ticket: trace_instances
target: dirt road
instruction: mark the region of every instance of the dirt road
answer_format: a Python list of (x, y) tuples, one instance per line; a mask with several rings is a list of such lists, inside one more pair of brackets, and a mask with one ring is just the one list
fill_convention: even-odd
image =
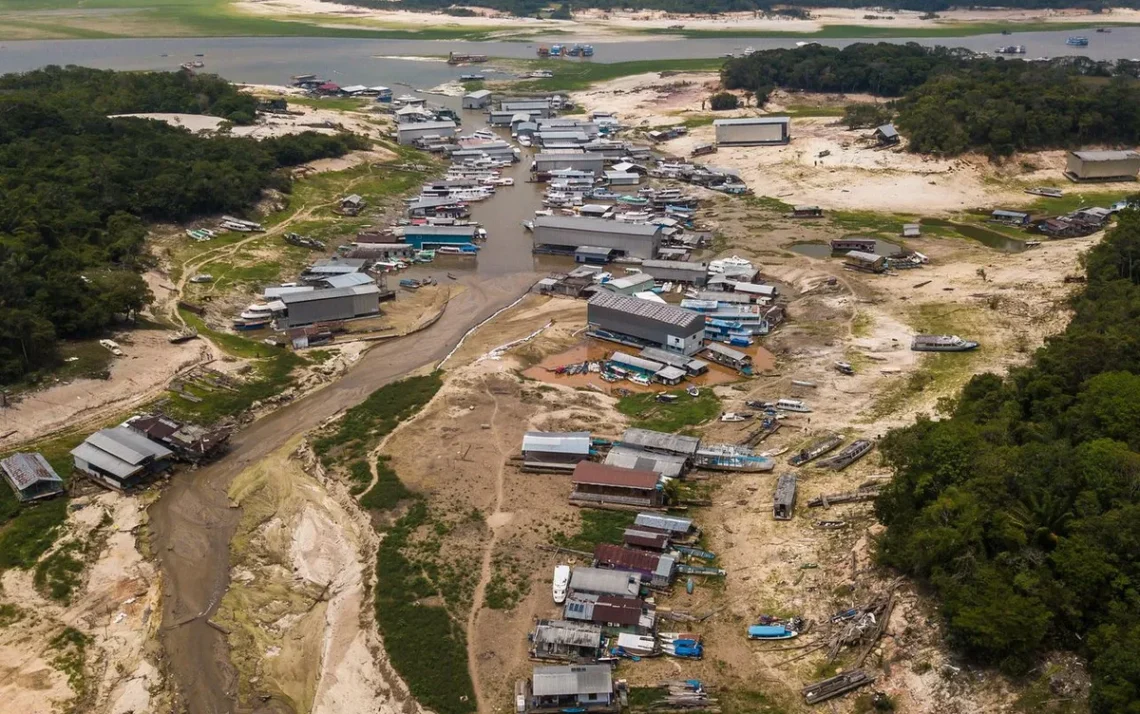
[(219, 714), (236, 712), (236, 674), (229, 662), (226, 638), (207, 624), (229, 584), (229, 544), (241, 512), (229, 503), (226, 493), (232, 477), (285, 443), (291, 436), (309, 430), (344, 409), (359, 403), (378, 387), (435, 362), (447, 354), (468, 329), (520, 296), (541, 276), (531, 273), (516, 273), (485, 281), (473, 275), (460, 280), (468, 287), (451, 301), (442, 318), (428, 329), (408, 337), (379, 345), (367, 354), (339, 381), (257, 422), (234, 437), (232, 451), (224, 459), (198, 472), (181, 474), (151, 509), (152, 546), (158, 557), (164, 584), (162, 637), (167, 673), (177, 685), (177, 704), (191, 714)]

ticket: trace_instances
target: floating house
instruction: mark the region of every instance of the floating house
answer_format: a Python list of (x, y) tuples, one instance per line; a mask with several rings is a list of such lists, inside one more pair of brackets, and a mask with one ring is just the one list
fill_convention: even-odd
[(601, 290), (588, 302), (587, 317), (589, 335), (639, 347), (654, 347), (689, 356), (701, 350), (704, 337), (705, 320), (704, 315), (680, 308), (607, 292)]
[(1023, 212), (999, 209), (992, 211), (990, 220), (996, 222), (1010, 225), (1021, 226), (1025, 226), (1029, 224), (1031, 219), (1030, 214)]
[(661, 432), (638, 428), (629, 428), (623, 434), (618, 441), (621, 446), (640, 450), (645, 452), (679, 456), (689, 460), (693, 458), (700, 446), (700, 439), (696, 437)]
[(743, 373), (750, 373), (752, 365), (752, 358), (747, 354), (715, 342), (711, 342), (704, 347), (703, 354), (712, 361), (732, 368)]
[(531, 431), (524, 434), (522, 448), (524, 468), (546, 471), (572, 471), (580, 461), (587, 460), (591, 452), (591, 436), (589, 432), (541, 432)]
[(652, 630), (656, 622), (656, 607), (638, 598), (609, 595), (597, 595), (586, 593), (575, 593), (568, 598), (564, 606), (563, 616), (566, 620), (591, 622), (610, 630), (644, 633)]
[(640, 507), (661, 507), (664, 503), (664, 492), (660, 483), (660, 476), (654, 471), (609, 466), (583, 460), (576, 465), (572, 478), (573, 489), (569, 501), (575, 505), (590, 505), (601, 504)]
[(591, 567), (575, 567), (572, 571), (569, 588), (574, 597), (580, 594), (604, 595), (622, 597), (637, 598), (640, 594), (642, 580), (639, 574), (627, 572), (609, 570)]
[(99, 484), (118, 490), (125, 490), (137, 486), (148, 476), (166, 469), (173, 454), (169, 449), (150, 440), (138, 432), (123, 426), (119, 426), (94, 432), (70, 452), (74, 460), (74, 466)]
[[(682, 455), (650, 452), (620, 444), (613, 445), (607, 454), (604, 464), (625, 468), (652, 471), (666, 478), (682, 478), (690, 466), (689, 459)], [(670, 367), (666, 369), (677, 369)]]
[(610, 248), (595, 246), (580, 246), (574, 250), (574, 258), (576, 263), (596, 265), (604, 265), (609, 263), (612, 259), (615, 252), (614, 248)]
[(708, 268), (707, 263), (694, 262), (675, 260), (644, 260), (639, 267), (644, 274), (648, 274), (658, 281), (666, 281), (681, 282), (699, 286), (704, 286), (708, 278)]
[(127, 420), (124, 425), (151, 440), (171, 450), (176, 457), (192, 463), (197, 463), (219, 457), (227, 446), (231, 433), (229, 428), (208, 429), (200, 426), (181, 423), (161, 415), (138, 415)]
[(699, 531), (695, 527), (692, 519), (664, 515), (656, 513), (639, 513), (635, 518), (634, 525), (639, 528), (657, 530), (669, 534), (673, 540), (687, 540), (699, 536)]
[(851, 237), (851, 238), (834, 239), (830, 241), (830, 248), (833, 253), (841, 253), (849, 251), (862, 251), (870, 253), (875, 253), (877, 246), (877, 241), (872, 238)]
[(648, 224), (635, 224), (597, 218), (577, 216), (538, 216), (534, 223), (534, 244), (551, 252), (570, 253), (583, 246), (608, 248), (618, 255), (647, 259), (654, 258), (662, 240), (662, 227)]
[(568, 169), (589, 172), (596, 178), (603, 176), (605, 158), (602, 154), (577, 150), (562, 150), (558, 151), (546, 151), (536, 155), (532, 167), (533, 172), (541, 176), (560, 169)]
[(397, 140), (400, 145), (410, 145), (419, 139), (432, 138), (446, 139), (455, 136), (457, 127), (454, 121), (422, 121), (411, 123), (401, 123), (397, 125)]
[(886, 257), (872, 253), (856, 250), (852, 250), (847, 252), (844, 258), (844, 264), (846, 268), (873, 273), (883, 273), (887, 268)]
[(633, 273), (628, 275), (610, 280), (601, 284), (602, 289), (621, 295), (631, 296), (641, 291), (652, 290), (655, 286), (655, 282), (654, 277), (646, 273)]
[(1135, 181), (1140, 170), (1140, 152), (1130, 151), (1073, 151), (1068, 155), (1065, 176), (1074, 181)]
[(749, 118), (719, 119), (713, 122), (717, 146), (747, 146), (785, 144), (790, 141), (790, 119), (786, 117), (747, 117)]
[(405, 242), (418, 250), (443, 246), (474, 246), (479, 233), (478, 227), (471, 225), (409, 225), (403, 227), (401, 231)]
[(64, 482), (40, 453), (16, 453), (0, 461), (0, 470), (19, 501), (26, 502), (53, 496), (64, 492)]
[(558, 659), (572, 661), (595, 661), (604, 651), (604, 643), (601, 626), (580, 621), (560, 620), (538, 620), (530, 638), (531, 645), (530, 654), (533, 659)]
[(688, 376), (698, 376), (708, 372), (708, 364), (702, 360), (692, 358), (673, 352), (654, 347), (646, 347), (638, 353), (640, 357), (683, 369)]
[(637, 548), (661, 552), (669, 549), (671, 542), (668, 534), (648, 529), (628, 528), (623, 531), (622, 544), (628, 547)]
[(492, 102), (492, 93), (490, 90), (482, 89), (467, 93), (462, 100), (462, 108), (477, 110), (487, 108)]
[(621, 711), (621, 706), (615, 691), (611, 665), (607, 664), (587, 664), (585, 665), (547, 666), (535, 667), (530, 682), (521, 682), (516, 687), (516, 713), (521, 714), (554, 714), (571, 711), (587, 714), (607, 714)]
[(657, 587), (667, 587), (674, 580), (676, 569), (676, 560), (675, 556), (634, 549), (612, 544), (600, 543), (595, 547), (594, 554), (596, 567), (639, 573), (645, 582)]

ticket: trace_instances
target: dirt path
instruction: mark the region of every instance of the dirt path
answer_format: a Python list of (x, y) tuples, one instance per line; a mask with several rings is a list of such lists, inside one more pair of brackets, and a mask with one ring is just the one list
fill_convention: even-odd
[(500, 528), (510, 521), (511, 513), (502, 511), (504, 496), (504, 473), (509, 454), (503, 443), (497, 421), (500, 409), (499, 399), (487, 384), (486, 391), (493, 398), (494, 408), (489, 422), (493, 445), (500, 457), (495, 476), (495, 510), (486, 520), (491, 532), (483, 555), (479, 579), (472, 598), (472, 604), (466, 627), (467, 655), (468, 668), (476, 697), (477, 712), (490, 711), (485, 700), (480, 680), (476, 647), (476, 631), (479, 613), (481, 612), (486, 588), (492, 576), (492, 559)]
[(381, 343), (363, 356), (340, 380), (258, 421), (235, 436), (230, 454), (204, 469), (180, 474), (150, 511), (153, 550), (158, 556), (164, 584), (162, 639), (168, 676), (177, 684), (178, 704), (191, 714), (220, 714), (235, 711), (236, 674), (229, 662), (226, 638), (207, 624), (229, 583), (229, 545), (241, 511), (231, 507), (226, 493), (234, 475), (265, 457), (294, 435), (308, 431), (335, 414), (362, 401), (375, 389), (421, 368), (430, 367), (447, 354), (467, 330), (522, 294), (541, 276), (532, 272), (496, 276), (491, 280), (469, 275), (461, 280), (468, 288), (454, 297), (439, 321), (411, 338)]

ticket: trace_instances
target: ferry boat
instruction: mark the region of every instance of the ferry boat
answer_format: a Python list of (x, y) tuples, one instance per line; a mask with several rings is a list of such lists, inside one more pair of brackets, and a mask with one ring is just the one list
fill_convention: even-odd
[(964, 340), (956, 335), (917, 335), (913, 338), (911, 350), (916, 351), (956, 352), (969, 351), (979, 347), (979, 342)]
[(1083, 47), (1089, 45), (1089, 41), (1087, 37), (1079, 36), (1071, 36), (1066, 39), (1066, 44), (1072, 46), (1076, 46)]

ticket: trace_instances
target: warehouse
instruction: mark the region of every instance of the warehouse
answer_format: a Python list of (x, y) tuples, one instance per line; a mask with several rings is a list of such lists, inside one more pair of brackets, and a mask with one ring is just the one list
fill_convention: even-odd
[(671, 583), (675, 575), (676, 557), (669, 555), (628, 548), (618, 545), (606, 543), (600, 543), (595, 546), (594, 553), (595, 562), (598, 567), (637, 573), (647, 582), (656, 587), (666, 587)]
[(693, 355), (701, 349), (704, 336), (705, 319), (703, 315), (676, 307), (620, 295), (600, 290), (588, 303), (587, 319), (589, 332), (592, 336), (641, 347), (651, 346), (686, 355)]
[(289, 329), (324, 322), (342, 321), (350, 319), (376, 316), (380, 314), (379, 304), (380, 288), (373, 284), (301, 293), (295, 293), (281, 296), (281, 300), (286, 306), (286, 314), (276, 320), (277, 329)]
[(752, 117), (750, 118), (722, 119), (713, 121), (717, 146), (745, 146), (789, 143), (790, 139), (790, 119), (786, 117)]
[(473, 246), (479, 230), (475, 225), (410, 225), (403, 228), (403, 237), (405, 242), (417, 249), (432, 248), (445, 245), (450, 246)]
[(600, 286), (604, 289), (617, 294), (631, 296), (639, 292), (650, 290), (656, 285), (653, 276), (645, 273), (634, 273), (622, 277), (613, 279), (605, 282)]
[(73, 456), (75, 468), (102, 485), (118, 490), (123, 490), (137, 486), (146, 476), (167, 469), (172, 454), (170, 450), (148, 439), (144, 436), (124, 426), (119, 426), (94, 432), (69, 453)]
[(532, 169), (536, 174), (546, 174), (559, 169), (572, 169), (591, 173), (596, 177), (602, 176), (604, 172), (604, 158), (601, 154), (571, 150), (539, 153), (535, 157)]
[(592, 594), (601, 596), (634, 597), (640, 596), (641, 582), (641, 576), (636, 574), (613, 571), (590, 567), (574, 567), (572, 572), (569, 588), (574, 595), (581, 593)]
[(664, 492), (661, 487), (659, 474), (652, 471), (615, 467), (582, 460), (576, 466), (571, 480), (573, 488), (569, 501), (575, 505), (590, 505), (603, 504), (648, 507), (661, 507), (664, 503)]
[(596, 218), (563, 216), (538, 216), (534, 222), (534, 242), (536, 246), (544, 246), (551, 252), (572, 252), (579, 247), (586, 246), (612, 249), (619, 255), (649, 259), (653, 258), (661, 242), (661, 227), (647, 224), (632, 224)]
[(1068, 154), (1066, 176), (1073, 181), (1135, 181), (1140, 168), (1140, 152), (1134, 151), (1075, 151)]
[(462, 108), (477, 110), (486, 108), (492, 103), (492, 93), (490, 90), (482, 89), (465, 94), (462, 100)]
[(402, 145), (409, 145), (417, 140), (427, 137), (449, 138), (456, 135), (456, 125), (454, 121), (424, 121), (397, 125), (398, 143)]
[(24, 502), (52, 496), (63, 492), (65, 484), (42, 455), (36, 451), (32, 453), (16, 453), (0, 461), (0, 471), (13, 490), (18, 500)]
[(708, 268), (706, 263), (683, 261), (661, 260), (646, 260), (639, 266), (643, 273), (651, 275), (656, 281), (669, 281), (690, 283), (701, 287), (706, 283), (708, 275)]
[(522, 446), (522, 454), (525, 468), (529, 470), (552, 470), (571, 471), (581, 461), (589, 458), (591, 451), (591, 436), (589, 432), (543, 432), (531, 431), (524, 434)]

